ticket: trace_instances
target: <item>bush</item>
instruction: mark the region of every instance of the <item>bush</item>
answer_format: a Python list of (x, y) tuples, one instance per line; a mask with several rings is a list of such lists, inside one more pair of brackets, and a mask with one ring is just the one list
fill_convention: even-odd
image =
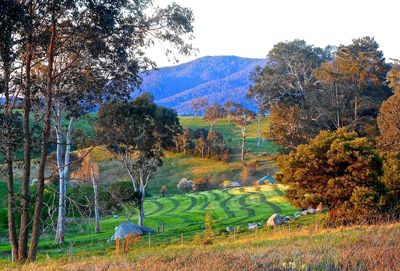
[(210, 189), (211, 187), (210, 181), (206, 178), (198, 178), (193, 180), (193, 190), (196, 191), (205, 191)]
[(232, 182), (229, 180), (225, 180), (222, 184), (222, 185), (224, 188), (229, 187), (231, 186)]
[(177, 186), (178, 190), (182, 192), (187, 193), (191, 191), (192, 191), (193, 187), (193, 183), (192, 181), (185, 178), (183, 178), (178, 182)]
[(332, 213), (329, 217), (330, 223), (360, 222), (370, 216), (382, 211), (382, 204), (386, 192), (384, 184), (379, 180), (382, 173), (382, 161), (367, 138), (360, 137), (354, 132), (349, 132), (345, 129), (340, 129), (335, 132), (323, 131), (307, 145), (300, 145), (297, 150), (282, 156), (277, 160), (281, 173), (276, 175), (277, 180), (290, 186), (286, 191), (287, 197), (296, 205), (303, 208), (314, 207), (321, 202), (329, 208)]

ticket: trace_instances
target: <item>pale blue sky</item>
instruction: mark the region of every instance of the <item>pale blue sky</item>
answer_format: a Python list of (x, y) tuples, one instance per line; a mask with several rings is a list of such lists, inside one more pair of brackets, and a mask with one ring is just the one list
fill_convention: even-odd
[[(303, 39), (312, 44), (323, 47), (328, 44), (335, 45), (351, 43), (351, 39), (367, 35), (374, 36), (381, 46), (386, 58), (400, 58), (400, 36), (399, 32), (400, 4), (399, 0), (314, 0), (249, 0), (245, 1), (235, 0), (174, 0), (180, 5), (192, 8), (196, 18), (194, 34), (197, 38), (192, 42), (199, 50), (199, 55), (187, 58), (178, 56), (179, 62), (185, 62), (197, 57), (208, 55), (236, 55), (246, 57), (263, 58), (277, 42), (298, 38)], [(158, 62), (159, 66), (173, 65), (161, 53), (162, 44), (149, 51), (150, 56)], [(164, 6), (172, 2), (169, 0), (154, 0), (156, 5)]]

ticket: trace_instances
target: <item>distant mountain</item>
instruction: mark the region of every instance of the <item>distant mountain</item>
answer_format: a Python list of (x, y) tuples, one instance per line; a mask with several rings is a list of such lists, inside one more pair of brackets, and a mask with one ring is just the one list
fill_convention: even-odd
[[(141, 87), (141, 92), (147, 91), (153, 94), (157, 104), (176, 109), (179, 115), (189, 114), (193, 113), (191, 106), (191, 100), (201, 97), (209, 99), (209, 103), (214, 103), (222, 104), (230, 100), (241, 103), (250, 108), (255, 109), (251, 101), (245, 97), (250, 83), (249, 78), (251, 71), (258, 65), (262, 66), (266, 64), (266, 59), (253, 59), (234, 56), (208, 56), (197, 59), (193, 61), (175, 66), (161, 68), (142, 75), (143, 79), (143, 83)], [(134, 91), (131, 96), (137, 96), (140, 92)]]

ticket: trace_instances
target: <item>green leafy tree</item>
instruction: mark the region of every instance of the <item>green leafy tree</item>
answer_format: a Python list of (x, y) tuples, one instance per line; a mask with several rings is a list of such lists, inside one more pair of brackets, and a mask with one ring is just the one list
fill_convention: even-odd
[[(23, 101), (24, 167), (23, 179), (21, 183), (21, 209), (20, 232), (17, 237), (16, 227), (9, 228), (11, 246), (15, 260), (25, 261), (28, 257), (31, 261), (36, 258), (39, 239), (42, 232), (42, 215), (46, 174), (46, 162), (51, 139), (52, 120), (53, 114), (63, 117), (63, 110), (78, 105), (86, 106), (89, 97), (96, 97), (103, 101), (120, 99), (122, 91), (127, 98), (133, 87), (137, 87), (141, 80), (139, 75), (142, 71), (154, 67), (155, 63), (147, 57), (145, 51), (157, 41), (164, 42), (167, 55), (177, 51), (181, 54), (189, 54), (194, 51), (190, 43), (194, 17), (191, 10), (172, 3), (164, 8), (155, 8), (153, 1), (144, 0), (136, 1), (74, 1), (70, 0), (52, 1), (18, 1), (8, 0), (0, 2), (0, 49), (2, 81), (0, 92), (6, 96), (7, 111), (15, 104), (15, 97), (20, 96)], [(32, 195), (28, 185), (31, 178), (31, 167), (32, 139), (37, 131), (30, 128), (30, 120), (35, 109), (36, 118), (33, 127), (41, 127), (40, 146), (40, 157), (38, 166), (36, 195)], [(31, 198), (35, 198), (32, 220), (30, 215)], [(28, 251), (28, 237), (31, 229), (31, 244)], [(89, 90), (92, 94), (79, 96)], [(111, 95), (102, 95), (102, 90), (106, 91)], [(99, 87), (92, 86), (96, 82), (100, 82)], [(61, 103), (61, 110), (54, 110)], [(60, 144), (70, 145), (66, 140)], [(9, 220), (14, 221), (14, 216), (10, 216)], [(13, 199), (13, 190), (9, 195)]]
[(111, 150), (116, 153), (118, 160), (130, 176), (134, 190), (138, 197), (137, 202), (137, 206), (139, 211), (138, 222), (139, 226), (144, 226), (144, 202), (146, 189), (152, 177), (158, 167), (162, 166), (163, 148), (167, 148), (173, 146), (173, 140), (174, 136), (172, 127), (179, 125), (179, 120), (175, 111), (155, 105), (150, 95), (145, 94), (140, 96), (130, 103), (115, 103), (103, 104), (100, 108), (98, 114), (98, 120), (96, 131), (102, 142), (108, 145)]

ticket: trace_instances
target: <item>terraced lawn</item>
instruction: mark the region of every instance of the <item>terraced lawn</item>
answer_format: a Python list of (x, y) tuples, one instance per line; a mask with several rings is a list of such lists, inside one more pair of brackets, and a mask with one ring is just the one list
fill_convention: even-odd
[[(212, 210), (212, 226), (215, 232), (228, 226), (239, 226), (243, 229), (247, 227), (247, 223), (265, 221), (271, 215), (276, 212), (286, 215), (295, 213), (296, 209), (289, 204), (281, 194), (284, 187), (279, 185), (277, 187), (266, 185), (260, 187), (260, 192), (251, 187), (217, 190), (175, 195), (164, 197), (151, 197), (145, 201), (145, 226), (156, 230), (163, 225), (165, 231), (156, 234), (151, 237), (152, 244), (163, 244), (180, 241), (181, 235), (186, 241), (191, 240), (195, 236), (202, 233), (204, 225), (204, 218), (206, 210)], [(113, 249), (113, 243), (106, 243), (107, 239), (112, 235), (115, 227), (126, 219), (121, 217), (117, 219), (109, 217), (102, 220), (102, 233), (94, 234), (93, 227), (79, 229), (70, 227), (67, 240), (73, 241), (75, 250), (85, 254), (100, 254)], [(65, 245), (55, 246), (52, 236), (44, 236), (44, 240), (40, 244), (41, 254), (57, 255), (67, 253), (68, 249), (68, 241)], [(0, 255), (5, 255), (9, 248), (8, 242), (0, 242)], [(141, 241), (143, 246), (147, 246), (149, 240), (145, 236)], [(132, 220), (136, 222), (136, 216)]]

